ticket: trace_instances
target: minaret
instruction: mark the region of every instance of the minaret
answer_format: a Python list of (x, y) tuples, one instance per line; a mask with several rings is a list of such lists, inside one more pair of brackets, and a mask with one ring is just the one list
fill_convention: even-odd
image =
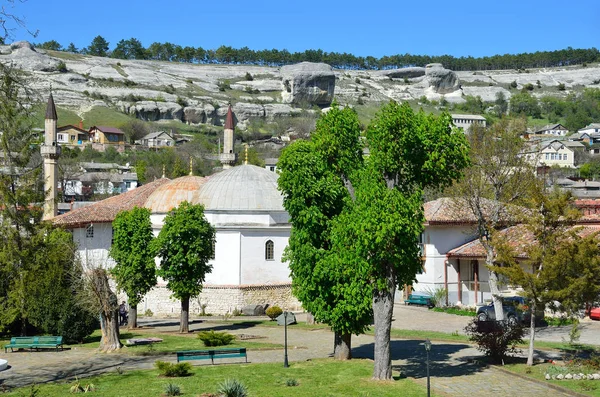
[(57, 215), (57, 192), (58, 170), (57, 162), (60, 155), (60, 148), (57, 143), (57, 114), (52, 94), (49, 95), (45, 117), (45, 122), (44, 143), (41, 147), (41, 154), (44, 160), (44, 182), (45, 198), (43, 212), (43, 220), (51, 219)]
[(236, 160), (236, 156), (233, 151), (234, 141), (234, 118), (231, 105), (229, 105), (225, 123), (224, 127), (224, 131), (223, 152), (220, 156), (220, 160), (223, 165), (223, 169), (228, 169), (234, 164)]

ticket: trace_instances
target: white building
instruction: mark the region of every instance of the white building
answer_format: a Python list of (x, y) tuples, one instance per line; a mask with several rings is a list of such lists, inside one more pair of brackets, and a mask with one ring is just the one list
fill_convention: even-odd
[(542, 127), (533, 132), (533, 135), (538, 136), (555, 136), (559, 137), (566, 136), (569, 132), (569, 130), (561, 124), (551, 124)]
[(579, 130), (578, 129), (578, 133), (588, 133), (586, 134), (600, 133), (600, 123), (592, 123), (587, 126)]
[(464, 132), (468, 132), (471, 126), (475, 124), (479, 125), (486, 128), (486, 121), (485, 117), (479, 115), (459, 114), (453, 114), (451, 115), (454, 125), (457, 127), (462, 128)]

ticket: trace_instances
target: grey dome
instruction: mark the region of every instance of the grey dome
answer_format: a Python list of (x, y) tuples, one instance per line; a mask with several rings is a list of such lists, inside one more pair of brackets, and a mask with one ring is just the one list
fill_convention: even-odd
[(204, 205), (206, 210), (261, 211), (285, 211), (283, 207), (283, 196), (277, 189), (277, 174), (263, 168), (252, 165), (243, 165), (231, 168), (209, 177), (207, 181), (200, 188), (198, 202)]

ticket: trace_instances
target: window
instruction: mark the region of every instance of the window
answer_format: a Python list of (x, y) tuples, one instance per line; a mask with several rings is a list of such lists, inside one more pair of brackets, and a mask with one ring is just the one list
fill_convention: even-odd
[(563, 160), (567, 160), (567, 156), (569, 156), (565, 153), (563, 156)]
[(274, 260), (274, 245), (273, 241), (269, 240), (265, 243), (265, 260)]
[(212, 254), (210, 259), (213, 259), (213, 261), (216, 257), (216, 240), (215, 238), (212, 242)]
[(94, 229), (93, 224), (90, 224), (86, 229), (86, 237), (89, 238), (93, 238), (94, 236)]
[(545, 159), (548, 160), (549, 160), (549, 153), (546, 153), (545, 155)]
[(70, 135), (70, 140), (73, 141), (75, 140), (75, 135)]

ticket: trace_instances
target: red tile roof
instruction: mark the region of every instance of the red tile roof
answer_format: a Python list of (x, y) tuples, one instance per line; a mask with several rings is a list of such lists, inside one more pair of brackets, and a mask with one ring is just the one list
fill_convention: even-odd
[(124, 132), (119, 129), (114, 127), (100, 126), (94, 126), (90, 128), (90, 133), (93, 129), (97, 129), (105, 133), (119, 134), (124, 135)]
[(53, 218), (52, 222), (56, 225), (64, 226), (68, 228), (74, 228), (83, 226), (92, 223), (112, 223), (118, 213), (124, 210), (129, 210), (135, 207), (143, 207), (147, 199), (156, 189), (169, 181), (167, 178), (162, 178), (127, 192), (66, 213)]
[[(499, 231), (500, 235), (504, 237), (512, 250), (516, 254), (514, 258), (521, 259), (528, 259), (527, 248), (536, 243), (533, 234), (525, 225), (518, 225)], [(462, 258), (486, 258), (486, 251), (478, 238), (447, 252), (447, 257)], [(572, 230), (576, 230), (578, 235), (582, 237), (586, 237), (593, 233), (600, 233), (600, 226), (574, 226)]]
[[(468, 203), (465, 199), (444, 197), (424, 204), (424, 211), (426, 223), (430, 225), (439, 224), (477, 224), (477, 219)], [(485, 212), (490, 213), (496, 210), (493, 200), (481, 199)], [(500, 210), (503, 220), (507, 223), (511, 216), (509, 215), (504, 204)]]

